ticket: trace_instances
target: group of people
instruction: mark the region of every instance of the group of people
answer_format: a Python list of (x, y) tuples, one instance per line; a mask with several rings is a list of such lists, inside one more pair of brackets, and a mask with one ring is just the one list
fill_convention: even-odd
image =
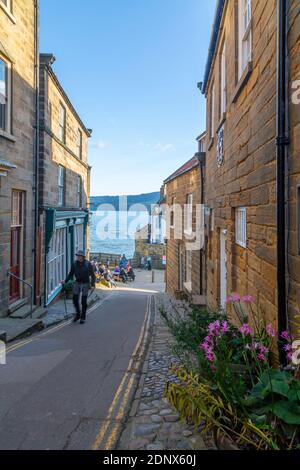
[(130, 263), (126, 258), (125, 253), (120, 259), (119, 264), (114, 268), (113, 273), (110, 269), (110, 264), (108, 260), (106, 264), (95, 261), (97, 260), (90, 261), (97, 280), (100, 282), (103, 280), (112, 288), (117, 286), (116, 281), (120, 281), (126, 283), (129, 281), (134, 281), (136, 276), (132, 267)]

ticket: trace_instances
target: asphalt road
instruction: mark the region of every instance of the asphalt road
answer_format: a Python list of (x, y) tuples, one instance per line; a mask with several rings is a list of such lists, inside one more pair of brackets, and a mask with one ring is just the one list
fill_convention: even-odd
[(7, 355), (7, 364), (0, 367), (0, 450), (30, 449), (41, 450), (107, 448), (105, 442), (112, 435), (116, 435), (116, 429), (123, 416), (123, 412), (130, 397), (129, 390), (133, 383), (131, 373), (128, 369), (146, 320), (147, 305), (149, 294), (145, 292), (115, 291), (107, 297), (104, 303), (91, 312), (85, 325), (69, 323), (30, 337), (22, 346), (15, 344), (10, 346), (11, 351)]

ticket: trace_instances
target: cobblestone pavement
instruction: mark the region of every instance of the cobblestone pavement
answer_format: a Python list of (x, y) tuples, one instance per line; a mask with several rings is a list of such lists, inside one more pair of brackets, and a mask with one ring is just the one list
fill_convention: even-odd
[(152, 338), (140, 382), (127, 423), (119, 441), (118, 450), (128, 450), (205, 450), (214, 448), (210, 442), (206, 442), (196, 430), (179, 419), (179, 415), (163, 396), (167, 381), (174, 381), (178, 380), (170, 372), (170, 366), (177, 362), (172, 355), (170, 349), (172, 338), (168, 329), (165, 325), (159, 311), (159, 305), (170, 307), (169, 297), (165, 294), (156, 294), (155, 299), (156, 309)]

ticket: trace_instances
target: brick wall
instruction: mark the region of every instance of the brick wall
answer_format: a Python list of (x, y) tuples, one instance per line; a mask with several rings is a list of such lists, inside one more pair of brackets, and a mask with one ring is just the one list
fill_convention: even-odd
[[(277, 263), (276, 252), (277, 240), (276, 217), (276, 119), (277, 39), (277, 9), (275, 0), (252, 0), (252, 69), (243, 83), (237, 83), (236, 55), (232, 53), (236, 48), (236, 1), (230, 0), (227, 4), (221, 26), (217, 49), (207, 89), (207, 124), (209, 128), (212, 84), (215, 84), (216, 95), (215, 118), (215, 130), (221, 125), (219, 81), (219, 68), (220, 48), (224, 38), (226, 42), (227, 108), (224, 123), (224, 162), (220, 167), (216, 160), (217, 132), (213, 135), (207, 150), (206, 186), (206, 203), (214, 212), (215, 228), (208, 236), (208, 257), (207, 262), (208, 300), (209, 306), (216, 307), (220, 304), (220, 232), (227, 230), (226, 248), (227, 254), (227, 293), (250, 294), (255, 298), (255, 303), (268, 321), (277, 322)], [(292, 216), (290, 222), (292, 231), (290, 241), (290, 312), (299, 308), (299, 295), (295, 286), (299, 280), (299, 258), (296, 252), (295, 202), (296, 194), (296, 183), (299, 184), (299, 166), (296, 155), (299, 148), (299, 112), (291, 107), (291, 132), (292, 142), (290, 150), (293, 169), (290, 179), (292, 200), (290, 206)], [(299, 75), (299, 1), (289, 0), (290, 56), (291, 78)], [(243, 248), (236, 243), (235, 210), (242, 206), (247, 207), (247, 247)]]
[[(198, 166), (166, 183), (166, 204), (171, 208), (175, 198), (175, 203), (181, 207), (183, 212), (186, 203), (188, 194), (192, 194), (194, 207), (193, 214), (193, 231), (196, 231), (196, 214), (195, 205), (200, 204), (200, 191), (201, 187), (200, 180), (200, 171)], [(185, 282), (186, 268), (186, 261), (185, 256), (187, 239), (184, 234), (182, 240), (176, 240), (174, 237), (174, 229), (169, 227), (166, 232), (170, 231), (170, 237), (167, 237), (167, 255), (166, 282), (167, 292), (174, 296), (180, 295), (180, 262), (179, 255), (182, 251), (183, 268), (182, 272), (183, 278), (183, 282)], [(183, 291), (187, 294), (191, 296), (200, 294), (200, 251), (196, 250), (192, 252), (192, 291), (188, 292), (183, 285)], [(181, 225), (180, 217), (175, 215), (175, 227)]]
[[(10, 238), (12, 189), (24, 191), (26, 196), (24, 235), (24, 253), (20, 275), (24, 277), (29, 283), (33, 283), (33, 238), (34, 223), (33, 219), (34, 209), (33, 191), (34, 179), (34, 126), (35, 122), (34, 71), (34, 0), (13, 0), (13, 14), (6, 12), (0, 1), (0, 57), (13, 62), (12, 73), (12, 128), (11, 135), (3, 134), (0, 130), (0, 158), (8, 161), (18, 167), (10, 172), (7, 177), (0, 177), (0, 312), (0, 316), (6, 316), (7, 312), (9, 292), (9, 283), (6, 273), (10, 266)], [(25, 289), (23, 295), (28, 296), (30, 292)]]

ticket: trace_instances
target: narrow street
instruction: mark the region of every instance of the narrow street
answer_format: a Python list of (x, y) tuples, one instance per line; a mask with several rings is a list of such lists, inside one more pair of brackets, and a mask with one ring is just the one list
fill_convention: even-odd
[(97, 449), (106, 448), (108, 439), (112, 445), (117, 435), (134, 387), (138, 366), (137, 360), (143, 344), (143, 336), (149, 323), (151, 291), (140, 287), (136, 289), (122, 288), (107, 292), (103, 301), (92, 308), (89, 314), (87, 323), (83, 325), (67, 322), (9, 346), (7, 357), (7, 365), (1, 369), (0, 385), (1, 389), (0, 412), (0, 449)]

